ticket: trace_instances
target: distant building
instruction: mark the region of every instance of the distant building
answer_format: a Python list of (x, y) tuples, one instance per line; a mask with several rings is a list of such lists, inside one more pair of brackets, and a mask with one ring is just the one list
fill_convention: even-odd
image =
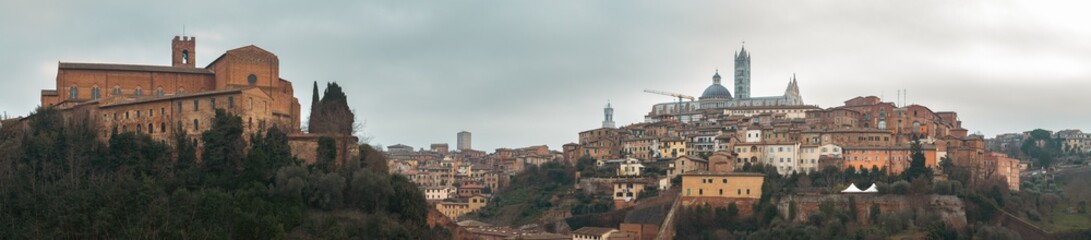
[(694, 157), (687, 156), (683, 155), (683, 156), (677, 158), (671, 163), (669, 165), (667, 172), (668, 177), (672, 178), (672, 179), (676, 176), (690, 172), (699, 171), (708, 171), (708, 160)]
[(613, 120), (613, 109), (610, 104), (609, 102), (604, 109), (604, 120), (602, 124), (603, 129), (604, 128), (615, 128), (615, 124)]
[(1015, 191), (1019, 191), (1020, 189), (1021, 162), (1017, 159), (1009, 158), (1006, 154), (995, 152), (986, 152), (981, 170), (985, 178), (993, 178), (1002, 180), (1007, 183), (1010, 190)]
[(642, 173), (642, 171), (645, 167), (640, 160), (632, 158), (625, 158), (619, 165), (617, 171), (617, 176), (640, 176)]
[(648, 180), (642, 179), (624, 179), (613, 182), (613, 198), (615, 205), (615, 209), (621, 209), (630, 206), (636, 202), (640, 195), (649, 184)]
[(438, 143), (434, 144), (431, 144), (430, 146), (430, 150), (437, 153), (443, 154), (447, 154), (448, 152), (448, 144), (444, 143)]
[(466, 150), (470, 150), (472, 149), (471, 144), (471, 133), (466, 131), (462, 131), (457, 134), (457, 144), (458, 150), (462, 151)]

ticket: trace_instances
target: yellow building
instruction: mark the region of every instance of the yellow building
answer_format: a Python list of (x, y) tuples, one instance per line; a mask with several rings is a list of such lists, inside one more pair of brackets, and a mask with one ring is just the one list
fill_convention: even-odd
[[(682, 202), (683, 206), (708, 204), (715, 207), (725, 207), (732, 202), (736, 202), (753, 203), (761, 198), (764, 175), (757, 173), (729, 172), (730, 173), (720, 172), (694, 171), (682, 174)], [(752, 204), (747, 204), (737, 203), (741, 215), (745, 215), (752, 212), (750, 208)]]
[(488, 196), (479, 194), (466, 199), (466, 202), (438, 202), (435, 207), (444, 215), (451, 219), (456, 219), (465, 214), (474, 212), (484, 207), (489, 202)]
[(659, 149), (660, 153), (659, 156), (663, 158), (676, 158), (685, 155), (686, 140), (680, 138), (678, 139), (664, 139), (660, 141), (660, 145)]
[(637, 200), (648, 184), (647, 180), (635, 178), (633, 179), (623, 179), (613, 182), (613, 198), (615, 205), (615, 209), (621, 209), (632, 205)]

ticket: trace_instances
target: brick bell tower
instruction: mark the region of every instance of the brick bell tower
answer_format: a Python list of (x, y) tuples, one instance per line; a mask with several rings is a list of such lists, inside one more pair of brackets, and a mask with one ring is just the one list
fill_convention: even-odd
[(195, 68), (195, 43), (196, 39), (195, 37), (181, 36), (175, 36), (172, 41), (172, 67), (184, 67)]

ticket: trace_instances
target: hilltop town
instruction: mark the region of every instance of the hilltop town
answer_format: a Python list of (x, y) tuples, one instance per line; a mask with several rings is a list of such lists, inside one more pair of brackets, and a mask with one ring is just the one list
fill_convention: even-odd
[[(851, 97), (841, 105), (826, 108), (805, 104), (794, 73), (782, 96), (750, 97), (750, 53), (744, 48), (735, 53), (734, 95), (722, 84), (719, 72), (713, 73), (711, 85), (698, 97), (656, 90), (645, 91), (678, 99), (653, 105), (642, 122), (616, 127), (611, 104), (605, 106), (602, 127), (577, 133), (578, 142), (563, 145), (559, 152), (544, 146), (496, 149), (492, 154), (470, 148), (470, 132), (458, 132), (458, 149), (449, 151), (447, 143), (431, 144), (427, 150), (401, 145), (389, 146), (385, 152), (391, 173), (407, 176), (423, 190), (430, 204), (465, 230), (463, 237), (493, 239), (659, 239), (692, 235), (693, 226), (682, 218), (702, 214), (686, 210), (704, 207), (730, 211), (734, 223), (750, 218), (764, 226), (775, 217), (789, 222), (808, 223), (819, 208), (831, 215), (825, 204), (855, 209), (850, 220), (867, 225), (880, 221), (880, 213), (919, 214), (929, 212), (951, 231), (993, 231), (977, 222), (993, 222), (994, 215), (978, 217), (982, 203), (1003, 210), (1005, 196), (995, 196), (989, 201), (978, 199), (974, 189), (1017, 194), (1027, 181), (1037, 181), (1033, 171), (1057, 169), (1036, 153), (1026, 155), (1021, 147), (1032, 135), (1031, 131), (1020, 134), (1004, 134), (991, 139), (969, 132), (955, 111), (935, 110), (925, 105), (905, 103), (902, 99), (891, 101), (875, 96)], [(533, 221), (513, 221), (494, 201), (513, 197), (505, 192), (519, 191), (512, 181), (530, 170), (552, 168), (575, 172), (562, 182), (571, 185), (535, 197), (554, 197), (543, 211), (524, 210), (539, 213)], [(1047, 134), (1049, 140), (1033, 139), (1034, 145), (1043, 148), (1057, 141), (1063, 149), (1055, 154), (1087, 154), (1091, 140), (1076, 129)], [(932, 205), (914, 204), (917, 198), (931, 199)], [(1021, 210), (1005, 218), (1027, 217)], [(731, 227), (725, 229), (751, 231), (762, 229)]]

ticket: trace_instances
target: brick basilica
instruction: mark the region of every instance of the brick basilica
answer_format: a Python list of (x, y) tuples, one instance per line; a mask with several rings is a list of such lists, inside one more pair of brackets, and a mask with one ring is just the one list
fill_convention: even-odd
[[(55, 90), (41, 90), (41, 107), (57, 107), (69, 120), (88, 121), (96, 126), (100, 140), (108, 140), (112, 131), (145, 133), (154, 139), (169, 142), (173, 134), (185, 134), (191, 138), (199, 139), (199, 135), (210, 127), (217, 108), (241, 116), (246, 136), (271, 127), (277, 127), (289, 135), (294, 154), (309, 162), (313, 161), (313, 149), (319, 136), (301, 132), (300, 105), (290, 81), (281, 78), (279, 74), (279, 59), (275, 54), (253, 45), (238, 48), (227, 51), (203, 68), (196, 65), (196, 37), (175, 36), (171, 42), (171, 66), (94, 63), (79, 63), (61, 62), (58, 67)], [(346, 147), (352, 139), (338, 139)]]

